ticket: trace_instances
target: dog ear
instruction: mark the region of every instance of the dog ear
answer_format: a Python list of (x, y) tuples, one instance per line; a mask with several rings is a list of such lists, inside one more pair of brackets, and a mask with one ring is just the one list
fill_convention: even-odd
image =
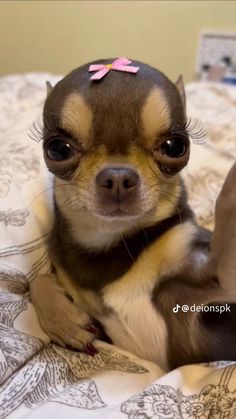
[(183, 76), (181, 75), (180, 75), (175, 83), (175, 84), (180, 95), (185, 112), (186, 112), (186, 98), (184, 86)]
[(53, 88), (53, 87), (49, 81), (46, 81), (47, 96), (48, 97), (51, 92)]

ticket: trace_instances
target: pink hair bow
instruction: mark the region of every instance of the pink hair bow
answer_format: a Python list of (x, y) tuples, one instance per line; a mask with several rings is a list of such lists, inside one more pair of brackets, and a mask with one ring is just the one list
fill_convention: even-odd
[(89, 79), (94, 80), (99, 80), (105, 76), (110, 70), (122, 71), (123, 72), (137, 73), (139, 69), (139, 67), (132, 66), (128, 66), (133, 62), (129, 60), (126, 58), (122, 57), (117, 59), (110, 64), (100, 64), (90, 65), (89, 70), (89, 72), (96, 71), (96, 73)]

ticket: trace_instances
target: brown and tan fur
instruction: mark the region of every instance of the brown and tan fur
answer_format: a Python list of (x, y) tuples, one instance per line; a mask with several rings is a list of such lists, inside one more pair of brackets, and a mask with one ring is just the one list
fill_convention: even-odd
[[(55, 224), (50, 243), (54, 273), (40, 276), (31, 284), (31, 294), (42, 326), (52, 339), (61, 344), (67, 344), (82, 349), (95, 338), (94, 334), (84, 328), (95, 319), (104, 327), (106, 333), (115, 344), (142, 357), (156, 362), (166, 369), (187, 363), (217, 359), (236, 359), (236, 340), (235, 331), (232, 327), (235, 317), (233, 304), (231, 316), (225, 318), (225, 331), (221, 325), (217, 328), (219, 316), (203, 316), (198, 313), (173, 313), (173, 307), (177, 304), (205, 304), (236, 300), (232, 285), (231, 262), (222, 250), (220, 234), (216, 227), (213, 242), (213, 252), (210, 253), (211, 234), (197, 226), (193, 213), (189, 207), (183, 182), (180, 175), (181, 170), (188, 162), (190, 148), (186, 126), (184, 90), (180, 79), (175, 85), (164, 74), (143, 63), (135, 62), (141, 68), (136, 75), (112, 71), (100, 82), (91, 82), (87, 64), (76, 69), (55, 86), (49, 94), (44, 107), (44, 158), (49, 170), (55, 174)], [(48, 157), (48, 144), (58, 138), (71, 147), (74, 155), (62, 161), (56, 161)], [(186, 144), (184, 155), (177, 157), (169, 157), (162, 152), (162, 143), (177, 137)], [(116, 181), (116, 172), (120, 177), (123, 170), (134, 184), (120, 187), (121, 177)], [(103, 178), (111, 170), (112, 175), (112, 192), (104, 182)], [(225, 282), (224, 272), (226, 268), (230, 271), (231, 278)], [(66, 297), (64, 289), (72, 296), (73, 302)], [(231, 233), (227, 243), (226, 250), (231, 242)], [(225, 224), (221, 224), (220, 228), (226, 230)], [(224, 254), (222, 263), (219, 254)]]

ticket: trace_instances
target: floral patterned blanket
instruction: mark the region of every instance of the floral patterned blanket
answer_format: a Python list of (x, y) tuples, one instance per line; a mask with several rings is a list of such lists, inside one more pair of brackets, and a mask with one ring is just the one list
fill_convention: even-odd
[[(51, 343), (40, 327), (34, 308), (29, 300), (28, 283), (37, 273), (49, 270), (49, 261), (45, 242), (53, 222), (52, 199), (52, 179), (42, 163), (41, 142), (34, 141), (31, 137), (37, 138), (41, 123), (42, 105), (46, 95), (45, 80), (49, 80), (54, 84), (61, 77), (40, 73), (4, 77), (0, 79), (0, 292), (0, 418), (18, 419), (27, 417), (31, 418), (62, 419), (66, 417), (86, 419), (149, 419), (208, 418), (221, 419), (236, 418), (236, 363), (224, 362), (185, 366), (166, 374), (157, 365), (138, 358), (111, 345), (101, 342), (96, 342), (100, 352), (94, 357), (62, 348)], [(201, 224), (212, 228), (214, 223), (213, 214), (215, 200), (226, 174), (236, 157), (236, 88), (217, 84), (193, 83), (187, 86), (188, 115), (201, 120), (207, 132), (207, 142), (203, 145), (193, 144), (190, 163), (184, 173), (191, 203)]]

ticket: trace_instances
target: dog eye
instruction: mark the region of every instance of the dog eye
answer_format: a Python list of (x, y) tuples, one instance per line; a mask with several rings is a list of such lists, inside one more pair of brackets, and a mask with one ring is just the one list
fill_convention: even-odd
[(56, 138), (50, 141), (47, 146), (46, 152), (49, 159), (55, 161), (63, 161), (68, 159), (74, 156), (76, 153), (72, 146), (67, 142), (61, 139)]
[(185, 141), (181, 138), (176, 137), (178, 138), (169, 139), (164, 142), (161, 146), (160, 148), (160, 152), (164, 155), (171, 158), (177, 158), (182, 157), (185, 153), (187, 149), (187, 146), (186, 141)]

